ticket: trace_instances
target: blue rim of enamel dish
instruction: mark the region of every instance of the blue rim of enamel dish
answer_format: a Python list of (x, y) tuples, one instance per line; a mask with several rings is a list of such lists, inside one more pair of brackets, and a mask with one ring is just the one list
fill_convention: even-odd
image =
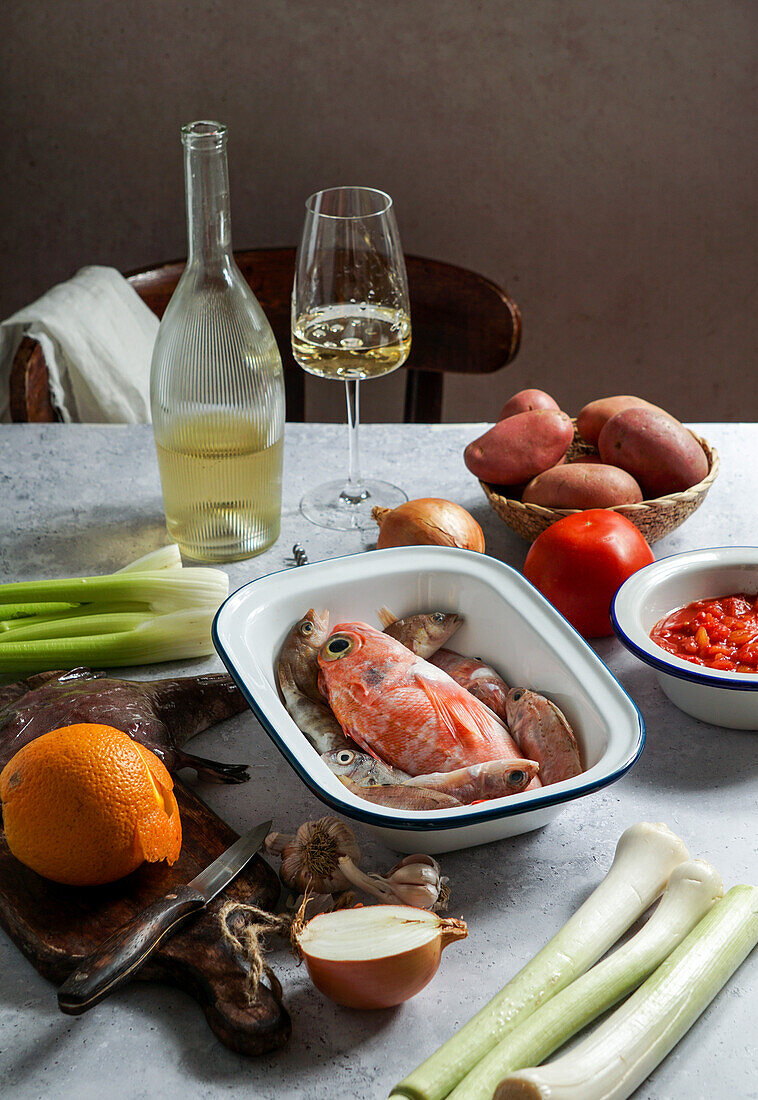
[[(423, 831), (441, 831), (455, 829), (530, 812), (567, 802), (594, 792), (619, 780), (635, 765), (643, 750), (646, 738), (646, 727), (639, 708), (611, 671), (565, 618), (550, 605), (552, 611), (562, 619), (587, 648), (593, 659), (601, 665), (633, 707), (637, 723), (637, 738), (627, 758), (613, 771), (595, 780), (567, 790), (541, 795), (527, 803), (511, 807), (502, 806), (487, 810), (479, 804), (476, 811), (447, 818), (420, 819), (416, 818), (386, 817), (374, 811), (346, 803), (327, 792), (285, 745), (276, 729), (250, 692), (218, 636), (218, 621), (227, 603), (245, 589), (286, 570), (276, 570), (243, 584), (226, 598), (214, 617), (211, 632), (213, 644), (220, 658), (246, 700), (253, 714), (277, 748), (310, 791), (322, 802), (342, 815), (374, 827), (389, 829)], [(545, 598), (522, 574), (500, 561), (502, 567), (511, 570), (545, 602)], [(429, 814), (445, 814), (446, 810), (429, 810)], [(323, 563), (310, 563), (300, 569), (312, 568)], [(342, 555), (329, 561), (335, 561), (356, 555)]]
[[(657, 671), (678, 679), (704, 686), (724, 688), (741, 691), (758, 691), (758, 673), (743, 673), (742, 676), (754, 678), (752, 680), (738, 679), (724, 675), (715, 675), (716, 671), (692, 664), (690, 668), (683, 667), (653, 653), (634, 642), (624, 630), (619, 621), (616, 610), (617, 603), (625, 586), (636, 577), (672, 559), (686, 557), (693, 559), (695, 555), (706, 554), (721, 549), (733, 551), (748, 549), (755, 550), (755, 547), (714, 547), (668, 555), (653, 562), (634, 573), (621, 585), (612, 601), (610, 612), (611, 622), (615, 633), (621, 642), (640, 660)], [(650, 641), (663, 655), (668, 652)], [(688, 664), (681, 658), (682, 664)]]

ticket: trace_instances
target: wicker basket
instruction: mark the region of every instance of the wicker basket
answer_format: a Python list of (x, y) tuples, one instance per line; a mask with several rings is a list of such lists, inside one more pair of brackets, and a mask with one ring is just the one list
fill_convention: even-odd
[[(633, 523), (651, 544), (663, 538), (682, 524), (702, 503), (719, 471), (719, 457), (717, 451), (709, 445), (705, 439), (695, 435), (708, 460), (709, 469), (706, 478), (687, 490), (640, 503), (615, 506), (611, 509), (623, 515)], [(492, 485), (480, 482), (492, 508), (507, 525), (530, 543), (544, 530), (559, 519), (580, 510), (576, 509), (552, 509), (531, 503), (522, 503), (518, 495), (507, 496), (510, 487)], [(597, 455), (597, 449), (581, 438), (576, 431), (567, 455), (567, 461), (580, 461), (583, 455)], [(512, 491), (518, 494), (523, 488), (519, 486)]]

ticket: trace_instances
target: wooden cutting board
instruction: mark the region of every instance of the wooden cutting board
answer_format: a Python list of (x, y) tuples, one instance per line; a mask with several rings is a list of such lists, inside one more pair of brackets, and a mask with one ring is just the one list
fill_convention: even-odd
[[(0, 924), (40, 974), (59, 985), (100, 942), (156, 898), (170, 891), (175, 885), (188, 882), (234, 842), (238, 835), (191, 791), (177, 781), (174, 788), (181, 814), (183, 837), (181, 856), (171, 868), (164, 863), (144, 864), (130, 876), (104, 887), (80, 888), (60, 886), (41, 877), (18, 862), (9, 852), (4, 835), (0, 833)], [(228, 1047), (246, 1055), (259, 1055), (284, 1046), (291, 1032), (290, 1018), (277, 997), (262, 984), (256, 1001), (249, 1006), (245, 997), (245, 974), (237, 958), (222, 944), (218, 916), (222, 904), (232, 898), (270, 910), (276, 905), (280, 890), (278, 879), (269, 865), (257, 855), (243, 872), (209, 906), (158, 947), (135, 977), (182, 988), (198, 1001), (214, 1034)]]

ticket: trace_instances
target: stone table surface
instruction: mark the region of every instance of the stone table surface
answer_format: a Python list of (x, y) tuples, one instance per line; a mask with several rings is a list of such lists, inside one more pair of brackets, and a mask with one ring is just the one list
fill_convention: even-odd
[[(758, 882), (758, 735), (709, 727), (681, 713), (664, 697), (651, 670), (640, 664), (613, 638), (596, 643), (596, 650), (639, 705), (647, 725), (647, 744), (639, 763), (618, 783), (567, 805), (551, 824), (535, 832), (440, 858), (452, 885), (451, 915), (467, 919), (470, 937), (447, 952), (435, 981), (413, 1000), (394, 1010), (360, 1013), (337, 1007), (313, 989), (305, 972), (276, 946), (269, 957), (283, 983), (294, 1032), (286, 1050), (255, 1060), (238, 1057), (216, 1041), (195, 1001), (177, 990), (138, 983), (125, 987), (90, 1013), (74, 1020), (57, 1012), (54, 987), (39, 976), (3, 933), (0, 938), (0, 1095), (17, 1098), (172, 1097), (246, 1096), (269, 1100), (377, 1100), (486, 1002), (563, 924), (605, 874), (621, 831), (638, 820), (664, 821), (683, 837), (692, 852), (717, 866), (727, 887), (739, 882)], [(143, 426), (0, 426), (0, 581), (108, 572), (167, 541), (151, 429)], [(705, 1096), (758, 1097), (755, 1008), (758, 995), (758, 951), (747, 960), (688, 1034), (634, 1095), (651, 1100), (693, 1100)], [(520, 569), (528, 547), (496, 518), (461, 459), (462, 449), (481, 427), (373, 425), (361, 429), (364, 471), (402, 484), (411, 497), (444, 496), (467, 506), (484, 527), (489, 553)], [(248, 712), (195, 739), (193, 752), (254, 761), (252, 782), (241, 787), (201, 786), (202, 797), (239, 832), (269, 815), (283, 832), (323, 812)], [(370, 534), (332, 532), (309, 525), (297, 510), (304, 489), (341, 474), (345, 460), (344, 439), (333, 425), (287, 425), (282, 536), (265, 555), (228, 566), (232, 589), (259, 575), (284, 568), (296, 540), (304, 545), (311, 561), (371, 548)], [(721, 472), (702, 508), (654, 549), (657, 556), (710, 545), (758, 544), (758, 425), (708, 424), (694, 427), (721, 451)], [(363, 865), (386, 869), (394, 857), (357, 828), (367, 854)], [(217, 658), (160, 667), (163, 676), (222, 668)], [(138, 670), (146, 678), (159, 670)]]

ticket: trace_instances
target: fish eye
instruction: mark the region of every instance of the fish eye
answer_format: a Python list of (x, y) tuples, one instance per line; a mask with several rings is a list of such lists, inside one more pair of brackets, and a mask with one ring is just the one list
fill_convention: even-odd
[(314, 626), (312, 622), (306, 619), (300, 626), (300, 630), (301, 634), (309, 635), (313, 632)]
[(337, 763), (344, 765), (350, 764), (353, 760), (355, 755), (353, 751), (349, 750), (340, 750), (337, 755)]
[(431, 617), (433, 622), (439, 623), (443, 622), (445, 618), (444, 614), (440, 612), (435, 612), (437, 613), (433, 613)]
[(525, 777), (524, 771), (513, 771), (510, 776), (510, 782), (515, 785), (522, 783)]
[(513, 701), (519, 701), (523, 697), (524, 693), (523, 689), (519, 689), (512, 693), (512, 697)]
[(355, 645), (354, 641), (345, 635), (336, 635), (328, 640), (323, 649), (322, 652), (326, 660), (336, 660), (348, 654), (354, 649)]

